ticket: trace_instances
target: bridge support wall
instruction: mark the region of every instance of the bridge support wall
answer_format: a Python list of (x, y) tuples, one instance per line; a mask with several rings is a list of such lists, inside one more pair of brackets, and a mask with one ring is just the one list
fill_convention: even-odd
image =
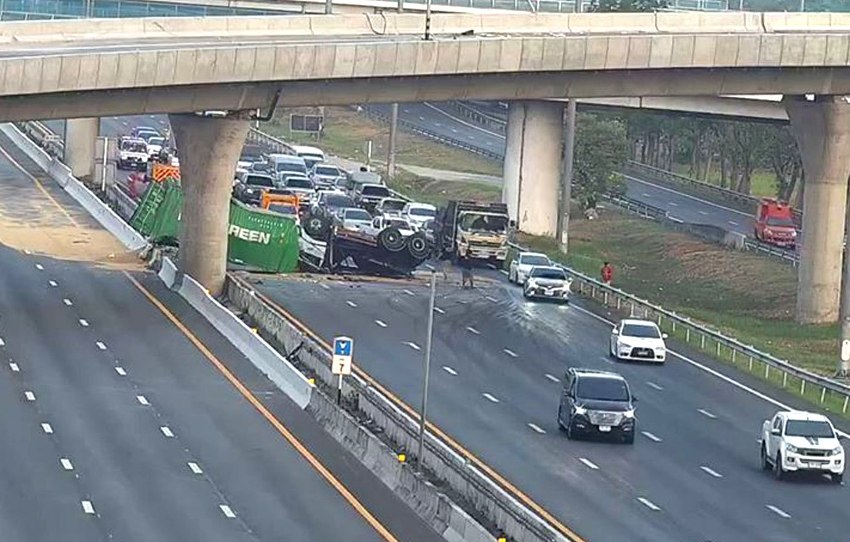
[(563, 115), (564, 103), (537, 101), (519, 101), (510, 103), (506, 133), (506, 150), (503, 173), (503, 202), (507, 203), (511, 218), (517, 221), (517, 227), (522, 232), (535, 235), (554, 237), (558, 224), (558, 199), (561, 175), (562, 147), (564, 132)]
[(813, 103), (797, 97), (786, 97), (783, 102), (791, 122), (791, 128), (801, 153), (805, 177), (802, 235), (798, 242), (801, 246), (797, 292), (796, 319), (802, 323), (828, 323), (838, 321), (842, 270), (842, 246), (844, 238), (850, 156), (846, 153), (850, 145), (850, 105), (838, 96), (818, 96)]
[(192, 114), (170, 114), (169, 118), (177, 146), (181, 172), (181, 180), (184, 196), (180, 245), (179, 267), (181, 271), (191, 276), (216, 296), (222, 292), (225, 280), (228, 239), (229, 207), (236, 165), (250, 126), (249, 118), (231, 117), (220, 118), (204, 117)]
[(78, 178), (89, 177), (93, 176), (97, 139), (99, 132), (100, 119), (96, 118), (89, 118), (68, 119), (65, 124), (64, 149), (63, 161), (71, 170), (73, 175)]

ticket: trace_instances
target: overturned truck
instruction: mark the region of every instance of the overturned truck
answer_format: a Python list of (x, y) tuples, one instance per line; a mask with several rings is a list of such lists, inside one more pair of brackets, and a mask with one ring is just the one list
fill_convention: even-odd
[(329, 218), (309, 215), (304, 219), (300, 243), (301, 264), (317, 271), (385, 276), (407, 276), (432, 255), (432, 247), (423, 232), (403, 232), (395, 227), (378, 228), (372, 227), (364, 227), (357, 229), (346, 229), (336, 225)]

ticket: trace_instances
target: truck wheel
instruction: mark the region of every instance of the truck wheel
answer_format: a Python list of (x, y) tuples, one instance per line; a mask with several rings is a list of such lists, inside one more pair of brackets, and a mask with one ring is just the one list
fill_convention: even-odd
[(831, 479), (833, 483), (837, 484), (841, 484), (843, 480), (843, 473), (844, 472), (840, 473), (835, 474), (835, 473), (831, 474)]
[(777, 480), (783, 480), (786, 474), (782, 466), (781, 460), (781, 456), (779, 452), (777, 452), (776, 458), (773, 466), (774, 476)]
[(567, 439), (572, 440), (576, 439), (578, 435), (577, 434), (573, 427), (573, 423), (572, 419), (569, 419), (567, 424), (566, 433)]
[(426, 237), (423, 232), (417, 232), (410, 236), (407, 240), (408, 252), (416, 259), (424, 259), (428, 257), (429, 249)]
[(309, 216), (304, 222), (304, 229), (309, 236), (319, 240), (325, 239), (327, 235), (328, 227), (325, 220), (318, 216)]
[(760, 450), (760, 454), (761, 464), (762, 470), (767, 471), (771, 470), (771, 466), (767, 456), (766, 450), (764, 444), (762, 444)]
[(405, 241), (398, 229), (393, 227), (389, 227), (381, 231), (378, 236), (379, 245), (386, 250), (390, 252), (397, 252), (403, 249), (405, 244)]
[(634, 432), (626, 434), (623, 437), (623, 442), (628, 445), (633, 445), (634, 443), (635, 437)]

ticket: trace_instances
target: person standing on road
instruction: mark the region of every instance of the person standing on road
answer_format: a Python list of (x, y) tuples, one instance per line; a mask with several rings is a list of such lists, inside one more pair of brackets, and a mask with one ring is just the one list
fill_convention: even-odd
[(474, 282), (472, 270), (472, 263), (470, 259), (464, 255), (459, 258), (459, 263), (461, 268), (462, 276), (462, 288), (467, 288), (467, 282), (468, 284), (468, 288), (474, 288)]
[(606, 261), (601, 269), (601, 275), (603, 283), (610, 286), (612, 282), (613, 278), (613, 268), (610, 263)]

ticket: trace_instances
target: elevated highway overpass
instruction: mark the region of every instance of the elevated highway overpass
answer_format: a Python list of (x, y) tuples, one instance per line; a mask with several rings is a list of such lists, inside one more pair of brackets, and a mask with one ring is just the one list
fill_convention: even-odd
[[(850, 93), (850, 16), (840, 14), (658, 13), (654, 14), (493, 14), (433, 15), (430, 40), (423, 39), (424, 21), (420, 15), (395, 14), (334, 16), (240, 17), (96, 20), (82, 27), (73, 22), (7, 23), (0, 28), (0, 38), (7, 43), (0, 57), (0, 120), (90, 117), (140, 113), (171, 113), (184, 167), (184, 184), (201, 187), (198, 216), (194, 216), (194, 191), (188, 188), (183, 266), (216, 292), (224, 277), (227, 187), (251, 114), (276, 105), (320, 105), (461, 99), (490, 99), (516, 101), (507, 136), (505, 197), (522, 230), (539, 235), (553, 235), (557, 227), (559, 178), (562, 104), (539, 101), (562, 98), (614, 98), (624, 96), (693, 96), (743, 94), (818, 95), (817, 102), (791, 98), (783, 102), (802, 147), (807, 174), (806, 208), (819, 208), (804, 220), (798, 315), (806, 323), (836, 319), (847, 178), (850, 166), (842, 156), (850, 130), (849, 105), (833, 96)], [(182, 112), (222, 110), (234, 113), (227, 117), (202, 119)], [(208, 141), (211, 146), (197, 147), (206, 157), (191, 157), (193, 141)]]

